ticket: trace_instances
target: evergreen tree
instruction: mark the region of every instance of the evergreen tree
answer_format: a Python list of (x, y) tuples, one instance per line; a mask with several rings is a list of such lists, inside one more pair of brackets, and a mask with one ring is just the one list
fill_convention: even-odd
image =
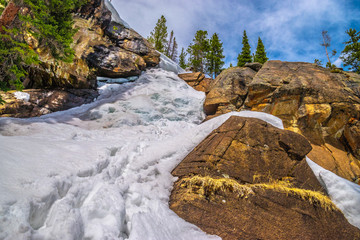
[(179, 66), (184, 69), (187, 67), (186, 60), (186, 51), (185, 53), (184, 48), (182, 48), (181, 53), (179, 57)]
[(174, 34), (173, 29), (170, 34), (170, 35), (166, 49), (165, 54), (167, 57), (171, 58), (171, 53), (173, 46)]
[(326, 54), (328, 61), (327, 66), (331, 67), (331, 63), (330, 58), (328, 52), (328, 47), (330, 47), (331, 38), (330, 37), (328, 34), (328, 31), (324, 31), (323, 29), (322, 34), (323, 41), (320, 45), (325, 47), (326, 53)]
[(247, 63), (253, 62), (252, 61), (250, 46), (248, 40), (248, 38), (246, 34), (246, 31), (244, 30), (242, 42), (243, 48), (242, 46), (242, 51), (238, 56), (238, 61), (237, 66), (243, 66)]
[(206, 57), (209, 50), (209, 41), (207, 38), (207, 31), (199, 30), (196, 33), (194, 38), (192, 42), (189, 46), (187, 50), (189, 54), (189, 66), (191, 66), (194, 70), (195, 71), (205, 72), (206, 68)]
[(221, 61), (224, 59), (223, 50), (223, 45), (218, 36), (215, 32), (210, 40), (210, 46), (209, 51), (207, 57), (207, 68), (209, 75), (215, 78), (219, 75), (224, 64), (224, 61)]
[[(39, 43), (39, 47), (47, 48), (56, 59), (68, 62), (73, 60), (74, 52), (69, 45), (73, 42), (72, 38), (76, 31), (72, 27), (73, 24), (72, 15), (77, 9), (88, 0), (36, 0), (8, 1), (0, 0), (0, 36), (1, 40), (0, 45), (0, 90), (16, 89), (21, 90), (23, 86), (21, 81), (27, 74), (27, 68), (32, 64), (39, 63), (36, 52), (28, 46), (25, 41), (25, 36), (31, 34)], [(18, 15), (21, 21), (14, 21)], [(26, 8), (30, 11), (19, 11)]]
[(160, 52), (165, 53), (166, 53), (167, 39), (166, 39), (168, 35), (165, 16), (164, 18), (163, 14), (160, 19), (158, 19), (157, 23), (154, 29), (150, 34), (149, 38), (148, 36), (148, 41), (152, 44), (154, 48)]
[(314, 59), (314, 63), (319, 66), (322, 66), (322, 62), (318, 59)]
[(233, 67), (232, 63), (230, 63), (230, 68)]
[(262, 41), (260, 37), (258, 38), (258, 42), (255, 55), (254, 58), (254, 62), (265, 63), (268, 59), (266, 55), (265, 48)]
[(354, 29), (350, 29), (346, 31), (346, 32), (350, 38), (351, 39), (345, 42), (346, 46), (342, 52), (342, 56), (340, 57), (343, 61), (345, 66), (350, 66), (350, 70), (352, 70), (360, 74), (360, 30), (359, 32)]
[(177, 62), (178, 52), (177, 47), (178, 49), (178, 45), (176, 41), (176, 38), (174, 37), (172, 46), (171, 51), (170, 58), (175, 62)]

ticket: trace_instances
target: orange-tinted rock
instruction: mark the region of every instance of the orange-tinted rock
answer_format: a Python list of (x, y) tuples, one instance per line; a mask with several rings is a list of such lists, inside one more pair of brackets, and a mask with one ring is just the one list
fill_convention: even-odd
[(160, 54), (155, 51), (148, 41), (132, 29), (127, 28), (118, 23), (111, 21), (111, 13), (106, 7), (101, 0), (91, 0), (74, 15), (74, 27), (77, 31), (73, 38), (74, 40), (72, 47), (75, 53), (73, 62), (67, 63), (56, 60), (52, 57), (47, 48), (37, 46), (36, 41), (30, 36), (27, 37), (28, 43), (39, 54), (39, 58), (42, 63), (31, 68), (28, 79), (26, 81), (26, 87), (31, 88), (96, 88), (96, 75), (101, 75), (107, 77), (124, 77), (140, 75), (141, 71), (148, 67), (154, 67), (160, 62)]
[(207, 96), (204, 105), (204, 110), (207, 115), (221, 114), (226, 112), (217, 110), (222, 110), (221, 106), (226, 106), (226, 110), (233, 111), (239, 110), (242, 105), (247, 95), (248, 91), (247, 85), (251, 82), (256, 72), (249, 68), (243, 68), (237, 67), (225, 70), (215, 79)]
[[(286, 129), (302, 134), (314, 145), (319, 146), (322, 151), (317, 151), (317, 154), (312, 154), (312, 160), (341, 176), (351, 180), (358, 179), (360, 175), (360, 150), (357, 129), (352, 122), (360, 120), (360, 74), (344, 72), (333, 73), (329, 70), (310, 63), (269, 61), (264, 64), (260, 70), (245, 82), (241, 76), (229, 75), (228, 72), (234, 72), (234, 68), (227, 69), (215, 80), (205, 101), (204, 108), (205, 113), (209, 115), (206, 119), (232, 111), (247, 110), (260, 111), (272, 114), (282, 119)], [(232, 94), (233, 89), (238, 89), (238, 82), (242, 82), (243, 94)], [(333, 152), (329, 151), (326, 145), (330, 145), (336, 150)], [(335, 163), (336, 167), (327, 168)], [(326, 157), (326, 162), (324, 156), (331, 156), (331, 158)]]
[(206, 232), (220, 236), (223, 240), (243, 239), (358, 239), (360, 235), (360, 230), (349, 224), (342, 214), (330, 201), (304, 159), (305, 155), (311, 150), (311, 146), (305, 138), (290, 131), (278, 129), (263, 121), (249, 118), (232, 117), (221, 126), (215, 130), (186, 157), (171, 173), (179, 179), (174, 185), (170, 200), (170, 208), (187, 221), (196, 225)]
[(199, 72), (194, 72), (196, 73), (189, 73), (179, 74), (178, 76), (182, 79), (188, 84), (195, 89), (195, 90), (200, 91), (207, 93), (208, 93), (210, 86), (210, 85), (213, 80), (210, 78), (205, 78), (205, 76), (203, 73)]

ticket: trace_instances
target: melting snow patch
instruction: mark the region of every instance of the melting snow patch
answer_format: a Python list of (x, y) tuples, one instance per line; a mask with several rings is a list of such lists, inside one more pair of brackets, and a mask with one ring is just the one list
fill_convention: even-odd
[(167, 71), (170, 71), (175, 73), (176, 74), (185, 73), (185, 70), (183, 69), (175, 62), (162, 53), (159, 52), (157, 53), (160, 53), (160, 60), (159, 67)]
[(345, 179), (340, 177), (333, 173), (323, 168), (307, 158), (307, 162), (320, 182), (326, 190), (334, 204), (342, 211), (344, 215), (351, 224), (359, 228), (360, 228), (360, 186)]
[(23, 92), (15, 92), (14, 95), (18, 100), (22, 100), (26, 102), (28, 102), (30, 99), (30, 94)]

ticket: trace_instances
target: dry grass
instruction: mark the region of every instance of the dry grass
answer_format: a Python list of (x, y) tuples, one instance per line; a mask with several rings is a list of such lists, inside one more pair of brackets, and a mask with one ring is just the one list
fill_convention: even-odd
[(193, 193), (197, 193), (206, 197), (210, 197), (218, 194), (227, 192), (234, 193), (240, 198), (246, 198), (250, 195), (255, 194), (254, 189), (270, 190), (282, 193), (289, 195), (295, 196), (303, 200), (308, 202), (313, 205), (319, 206), (327, 210), (337, 210), (336, 206), (332, 202), (329, 197), (325, 195), (320, 192), (292, 187), (289, 182), (281, 181), (275, 181), (267, 183), (251, 184), (241, 184), (236, 181), (232, 179), (226, 178), (221, 178), (217, 179), (208, 177), (193, 176), (195, 177), (183, 178), (180, 183), (181, 187), (189, 188)]
[(229, 192), (237, 194), (237, 196), (241, 198), (245, 198), (254, 193), (252, 189), (249, 185), (241, 185), (236, 181), (232, 179), (228, 178), (224, 178), (216, 179), (209, 177), (205, 177), (196, 176), (189, 178), (183, 178), (181, 181), (181, 186), (186, 187), (194, 191), (194, 190), (200, 194), (208, 197), (216, 194), (222, 192), (224, 193)]

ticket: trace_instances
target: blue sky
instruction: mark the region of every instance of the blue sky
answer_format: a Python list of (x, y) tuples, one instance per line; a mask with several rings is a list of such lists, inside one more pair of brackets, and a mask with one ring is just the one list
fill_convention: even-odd
[(158, 19), (162, 15), (166, 16), (169, 33), (173, 29), (180, 47), (179, 52), (183, 46), (185, 50), (192, 40), (197, 30), (207, 30), (210, 38), (214, 32), (218, 33), (223, 43), (226, 66), (230, 64), (237, 65), (237, 56), (241, 51), (243, 30), (247, 31), (252, 51), (255, 52), (258, 37), (260, 36), (264, 43), (269, 58), (273, 60), (313, 62), (316, 57), (326, 64), (325, 48), (320, 45), (322, 39), (321, 34), (322, 30), (327, 30), (331, 38), (330, 50), (336, 49), (338, 54), (330, 60), (340, 67), (341, 63), (339, 56), (344, 47), (343, 42), (347, 40), (346, 30), (350, 28), (360, 29), (360, 0), (235, 0), (112, 0), (112, 4), (116, 7), (121, 17), (135, 30), (146, 38), (154, 27)]

